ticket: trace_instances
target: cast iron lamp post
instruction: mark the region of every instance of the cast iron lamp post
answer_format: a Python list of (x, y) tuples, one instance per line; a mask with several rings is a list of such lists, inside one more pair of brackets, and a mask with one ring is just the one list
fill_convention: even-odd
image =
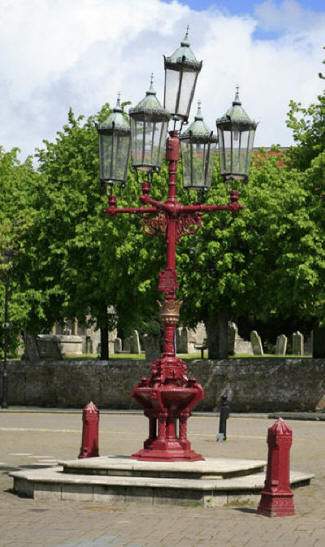
[[(152, 85), (143, 100), (135, 108), (130, 109), (131, 129), (123, 116), (119, 103), (99, 129), (101, 180), (110, 187), (109, 206), (104, 212), (111, 216), (121, 213), (138, 214), (142, 216), (144, 232), (152, 236), (162, 232), (166, 240), (166, 267), (160, 274), (158, 288), (165, 296), (164, 301), (159, 303), (161, 320), (164, 326), (163, 355), (152, 363), (150, 377), (141, 379), (132, 391), (132, 395), (144, 409), (144, 414), (149, 418), (149, 436), (142, 449), (132, 456), (134, 459), (164, 461), (194, 461), (204, 459), (192, 449), (187, 438), (187, 421), (193, 408), (204, 396), (204, 391), (195, 378), (188, 378), (186, 363), (177, 357), (175, 351), (175, 332), (182, 302), (177, 300), (176, 245), (181, 237), (196, 233), (201, 225), (201, 218), (204, 213), (226, 210), (236, 214), (242, 207), (238, 202), (239, 192), (230, 190), (230, 203), (226, 205), (204, 205), (197, 203), (187, 206), (180, 204), (176, 198), (176, 179), (180, 142), (182, 146), (184, 188), (197, 189), (201, 195), (210, 186), (216, 149), (217, 139), (204, 123), (200, 105), (194, 121), (181, 136), (175, 125), (187, 121), (198, 75), (203, 64), (197, 61), (192, 51), (186, 35), (181, 45), (170, 57), (165, 58), (165, 74), (164, 107), (159, 103)], [(146, 179), (142, 184), (141, 207), (127, 208), (117, 208), (113, 188), (114, 184), (126, 181), (128, 161), (127, 141), (131, 133), (132, 165), (138, 177), (143, 171)], [(169, 119), (173, 119), (173, 125), (166, 142), (166, 157), (169, 165), (168, 194), (165, 202), (155, 200), (150, 197), (152, 173), (159, 170), (162, 158), (162, 148)], [(218, 126), (218, 130), (230, 131), (234, 141), (244, 127), (235, 118), (235, 126), (230, 115), (224, 128)], [(224, 137), (220, 152), (227, 160), (234, 148), (234, 144), (230, 149)], [(240, 175), (236, 166), (236, 171), (221, 172), (226, 178), (231, 179)], [(116, 157), (120, 159), (120, 167), (114, 162)], [(105, 149), (104, 139), (110, 137)], [(252, 138), (246, 142), (252, 147)], [(247, 159), (245, 177), (249, 168)], [(251, 151), (246, 151), (249, 159)], [(119, 176), (123, 171), (125, 178)]]
[(1, 408), (8, 408), (8, 377), (7, 364), (8, 342), (9, 342), (8, 338), (10, 325), (8, 315), (8, 307), (9, 285), (9, 265), (13, 258), (15, 252), (8, 250), (2, 251), (3, 261), (7, 266), (5, 280), (5, 288), (4, 311), (4, 321), (3, 325), (4, 331), (4, 355), (2, 373), (2, 397)]

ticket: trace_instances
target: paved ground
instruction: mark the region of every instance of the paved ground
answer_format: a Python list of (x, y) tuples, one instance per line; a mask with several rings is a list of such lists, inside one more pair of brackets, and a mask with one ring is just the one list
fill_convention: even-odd
[[(20, 468), (55, 465), (57, 460), (77, 457), (81, 438), (81, 414), (9, 412), (0, 411), (0, 547), (22, 547), (30, 545), (49, 547), (118, 547), (221, 546), (228, 545), (233, 547), (274, 545), (281, 546), (325, 546), (325, 422), (292, 421), (288, 422), (293, 431), (293, 444), (291, 452), (292, 469), (311, 472), (317, 475), (310, 486), (296, 490), (294, 498), (297, 516), (271, 519), (256, 515), (256, 505), (232, 506), (215, 509), (205, 509), (197, 507), (159, 506), (142, 505), (137, 503), (111, 506), (91, 503), (53, 502), (37, 501), (18, 497), (11, 492), (12, 481), (8, 476), (8, 471)], [(233, 417), (228, 420), (228, 440), (224, 443), (215, 443), (217, 420), (210, 416), (191, 417), (189, 424), (189, 435), (193, 448), (206, 456), (267, 459), (266, 430), (274, 421), (263, 418)], [(147, 433), (147, 420), (140, 415), (124, 414), (102, 414), (100, 422), (100, 454), (121, 454), (128, 455), (140, 448)]]

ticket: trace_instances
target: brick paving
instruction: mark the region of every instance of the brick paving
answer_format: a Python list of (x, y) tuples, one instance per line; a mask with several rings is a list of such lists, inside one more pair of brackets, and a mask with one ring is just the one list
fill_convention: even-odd
[[(271, 519), (256, 514), (256, 503), (210, 509), (200, 507), (156, 506), (134, 503), (109, 506), (91, 502), (60, 502), (38, 501), (18, 497), (11, 492), (12, 481), (8, 476), (9, 470), (54, 465), (57, 460), (78, 457), (81, 437), (81, 414), (8, 412), (0, 411), (0, 418), (0, 547), (22, 547), (30, 545), (49, 547), (119, 547), (222, 546), (245, 547), (270, 545), (285, 546), (325, 546), (325, 422), (291, 421), (287, 423), (293, 429), (293, 444), (291, 452), (292, 468), (298, 471), (306, 471), (316, 474), (311, 486), (295, 490), (294, 500), (297, 514), (293, 517)], [(208, 417), (192, 417), (189, 423), (189, 437), (194, 449), (206, 456), (216, 457), (267, 459), (266, 431), (275, 420), (233, 417), (228, 420), (228, 440), (224, 443), (216, 443), (217, 418)], [(102, 414), (100, 421), (100, 454), (129, 455), (140, 448), (147, 433), (147, 421), (142, 415)]]

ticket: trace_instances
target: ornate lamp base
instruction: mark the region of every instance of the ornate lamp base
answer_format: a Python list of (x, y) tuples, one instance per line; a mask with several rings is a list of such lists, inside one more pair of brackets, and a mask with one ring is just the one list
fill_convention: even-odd
[[(150, 461), (194, 461), (205, 460), (202, 456), (191, 449), (191, 445), (187, 438), (187, 420), (190, 416), (190, 411), (204, 396), (204, 391), (195, 379), (189, 379), (185, 385), (179, 385), (175, 382), (160, 384), (149, 385), (151, 382), (149, 378), (143, 378), (139, 384), (132, 390), (132, 395), (144, 409), (144, 414), (149, 418), (149, 437), (144, 443), (144, 447), (131, 457), (135, 459)], [(161, 363), (162, 359), (154, 362), (153, 367)]]

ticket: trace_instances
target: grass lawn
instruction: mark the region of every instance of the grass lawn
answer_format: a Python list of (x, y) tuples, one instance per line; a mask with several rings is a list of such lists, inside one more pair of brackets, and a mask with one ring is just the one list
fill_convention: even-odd
[[(229, 356), (229, 359), (239, 359), (243, 358), (258, 359), (268, 358), (277, 359), (289, 358), (290, 359), (312, 358), (312, 355), (298, 356), (300, 355), (284, 355), (286, 356), (270, 354), (258, 355), (242, 354), (238, 354), (234, 356)], [(118, 354), (110, 354), (109, 360), (145, 360), (145, 353), (137, 354), (120, 353)], [(67, 355), (63, 357), (66, 360), (99, 360), (99, 354), (84, 354), (80, 356), (71, 356)], [(201, 358), (201, 351), (196, 353), (188, 354), (177, 354), (177, 358), (178, 357), (185, 360), (192, 360)], [(207, 351), (205, 351), (204, 356), (207, 360)]]

